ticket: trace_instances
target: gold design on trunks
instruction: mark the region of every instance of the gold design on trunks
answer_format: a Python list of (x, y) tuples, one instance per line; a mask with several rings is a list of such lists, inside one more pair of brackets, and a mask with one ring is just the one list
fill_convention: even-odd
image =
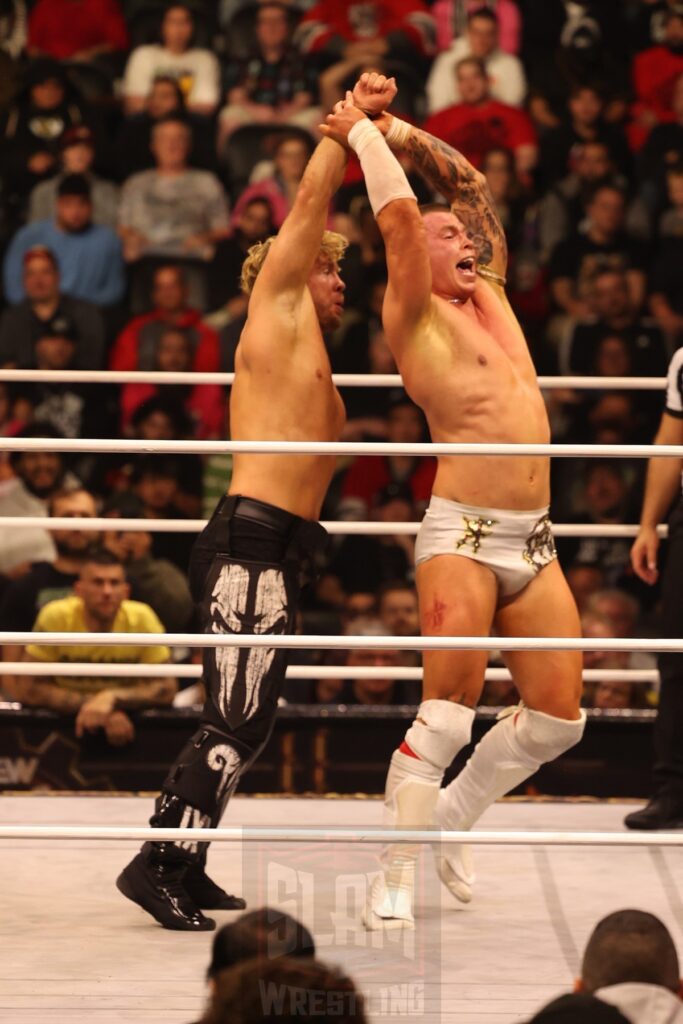
[(523, 558), (533, 569), (536, 573), (556, 557), (556, 549), (552, 533), (552, 525), (549, 517), (545, 515), (535, 524), (527, 539), (525, 549), (523, 553)]
[(463, 515), (463, 520), (465, 525), (464, 536), (455, 544), (456, 550), (471, 543), (473, 552), (477, 553), (481, 545), (483, 539), (491, 534), (493, 527), (498, 524), (496, 520), (481, 518), (472, 518)]

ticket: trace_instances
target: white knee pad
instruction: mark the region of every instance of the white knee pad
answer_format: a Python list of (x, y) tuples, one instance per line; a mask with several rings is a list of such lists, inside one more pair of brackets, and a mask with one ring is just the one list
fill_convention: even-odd
[(579, 718), (574, 720), (563, 719), (524, 707), (513, 716), (516, 743), (523, 753), (528, 756), (534, 768), (553, 760), (579, 742), (585, 729), (586, 713), (581, 708)]
[(416, 719), (406, 733), (405, 741), (418, 757), (444, 772), (448, 768), (459, 751), (470, 742), (473, 721), (475, 713), (473, 709), (445, 700), (432, 699), (423, 702), (419, 707)]

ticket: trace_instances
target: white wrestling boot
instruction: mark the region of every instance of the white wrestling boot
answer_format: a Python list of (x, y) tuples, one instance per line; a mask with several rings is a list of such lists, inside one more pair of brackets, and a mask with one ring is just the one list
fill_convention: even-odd
[[(476, 879), (472, 849), (468, 844), (433, 844), (433, 850), (437, 874), (450, 893), (461, 903), (468, 903), (472, 900), (473, 888)], [(443, 831), (451, 831), (460, 830), (460, 824), (449, 822), (448, 813), (448, 798), (445, 790), (440, 790), (434, 816), (434, 828)]]
[[(429, 700), (421, 704), (415, 721), (407, 733), (405, 743), (393, 754), (387, 779), (384, 809), (384, 825), (388, 828), (419, 830), (430, 829), (444, 771), (451, 763), (456, 754), (469, 740), (474, 713), (471, 709), (445, 701)], [(383, 930), (414, 927), (413, 904), (416, 864), (420, 848), (415, 844), (390, 844), (384, 849), (380, 858), (382, 871), (373, 884), (361, 921), (367, 930)]]
[[(562, 719), (529, 709), (524, 704), (504, 710), (494, 725), (478, 744), (463, 770), (450, 785), (440, 792), (436, 810), (436, 826), (442, 829), (469, 830), (491, 804), (535, 773), (542, 764), (552, 760), (580, 741), (585, 725), (585, 711), (575, 720)], [(475, 876), (471, 847), (463, 846), (434, 846), (437, 873), (448, 890), (462, 903), (471, 901)]]

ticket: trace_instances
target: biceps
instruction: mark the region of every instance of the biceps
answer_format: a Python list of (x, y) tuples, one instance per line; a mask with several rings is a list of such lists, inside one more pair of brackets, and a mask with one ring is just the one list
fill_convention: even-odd
[(656, 444), (683, 444), (683, 416), (679, 417), (671, 415), (665, 412), (662, 417), (660, 425), (655, 441)]

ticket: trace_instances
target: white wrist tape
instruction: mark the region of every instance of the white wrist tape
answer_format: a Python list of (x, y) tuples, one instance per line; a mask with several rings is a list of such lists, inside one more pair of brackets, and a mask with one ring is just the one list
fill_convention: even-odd
[(417, 201), (403, 170), (387, 145), (381, 133), (371, 121), (364, 119), (355, 123), (348, 135), (348, 144), (358, 155), (364, 175), (369, 198), (375, 217), (379, 214), (383, 208), (393, 201), (400, 199), (412, 199)]
[(397, 150), (402, 150), (406, 145), (411, 129), (411, 125), (392, 115), (391, 124), (386, 134), (385, 139), (390, 148)]

